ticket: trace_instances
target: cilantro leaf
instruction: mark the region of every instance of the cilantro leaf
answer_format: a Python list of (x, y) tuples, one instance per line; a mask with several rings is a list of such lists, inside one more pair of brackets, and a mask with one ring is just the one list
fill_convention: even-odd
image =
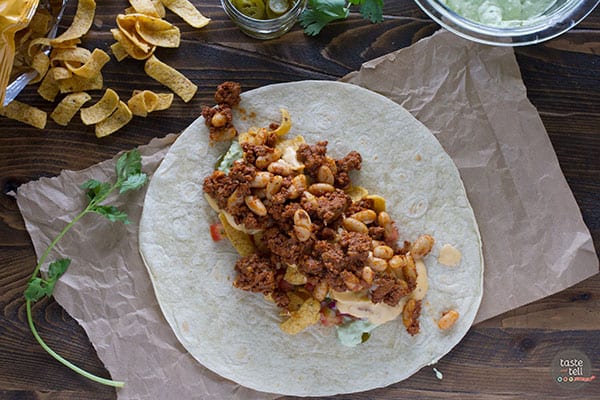
[(59, 278), (63, 275), (70, 264), (71, 260), (69, 259), (60, 259), (53, 262), (49, 265), (48, 275), (48, 279), (46, 281), (47, 285), (46, 290), (46, 294), (49, 298), (53, 293), (55, 285)]
[(47, 282), (41, 278), (37, 277), (30, 280), (24, 293), (25, 298), (30, 301), (35, 302), (47, 295)]
[(109, 183), (91, 179), (85, 182), (80, 187), (85, 190), (89, 202), (85, 208), (68, 223), (51, 243), (38, 261), (31, 277), (24, 292), (24, 296), (26, 300), (27, 318), (29, 326), (39, 344), (53, 357), (64, 365), (70, 368), (79, 374), (96, 382), (116, 387), (122, 387), (125, 383), (99, 377), (79, 368), (52, 350), (41, 338), (37, 333), (32, 317), (31, 304), (46, 296), (52, 296), (55, 285), (70, 265), (70, 259), (59, 259), (49, 264), (47, 279), (40, 277), (40, 270), (46, 259), (60, 239), (71, 229), (78, 220), (88, 213), (93, 212), (101, 215), (113, 222), (118, 221), (129, 223), (126, 213), (111, 205), (101, 205), (113, 191), (117, 190), (121, 193), (131, 190), (138, 189), (147, 182), (147, 175), (141, 172), (141, 156), (137, 150), (124, 153), (118, 160), (115, 167), (117, 176), (115, 182)]
[(48, 279), (44, 279), (39, 277), (36, 277), (30, 280), (24, 294), (25, 298), (30, 301), (35, 302), (45, 296), (51, 297), (56, 283), (61, 276), (65, 273), (72, 260), (64, 258), (66, 259), (60, 259), (53, 262), (49, 265), (48, 275)]
[(49, 265), (48, 274), (48, 280), (52, 280), (56, 281), (65, 273), (71, 262), (71, 260), (67, 258), (63, 258), (65, 259), (60, 259), (53, 262)]
[(367, 19), (374, 23), (383, 22), (383, 0), (360, 0), (360, 12), (363, 18)]
[(140, 188), (146, 183), (147, 179), (147, 175), (144, 173), (137, 173), (128, 176), (121, 184), (119, 188), (119, 193), (123, 193), (130, 190), (135, 190)]
[(132, 150), (132, 151), (124, 153), (118, 160), (116, 164), (117, 182), (121, 182), (125, 181), (128, 177), (132, 175), (141, 173), (141, 156), (138, 150)]
[(114, 206), (110, 205), (98, 205), (91, 208), (91, 211), (100, 214), (108, 219), (112, 222), (120, 221), (126, 224), (130, 223), (126, 213), (118, 209)]
[(95, 179), (91, 179), (83, 183), (81, 186), (82, 189), (87, 189), (86, 194), (90, 202), (97, 199), (103, 199), (111, 190), (111, 185), (108, 183), (101, 182)]
[(346, 0), (309, 0), (307, 7), (300, 16), (300, 23), (303, 28), (305, 33), (311, 36), (317, 35), (325, 25), (334, 20), (347, 18), (349, 14), (349, 9), (346, 5)]

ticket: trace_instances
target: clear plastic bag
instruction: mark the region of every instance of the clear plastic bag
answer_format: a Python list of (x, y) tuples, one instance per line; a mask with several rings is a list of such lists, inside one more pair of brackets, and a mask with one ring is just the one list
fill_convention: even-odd
[[(31, 33), (24, 29), (28, 25), (23, 26), (15, 33), (4, 34), (4, 28), (9, 22), (4, 18), (11, 15), (17, 18), (24, 18), (20, 15), (16, 15), (29, 8), (31, 4), (37, 5), (33, 7), (36, 13), (44, 13), (50, 16), (48, 30), (43, 35), (50, 38), (56, 37), (59, 22), (62, 18), (66, 4), (68, 0), (40, 0), (39, 5), (37, 0), (0, 0), (0, 28), (2, 34), (0, 38), (0, 63), (9, 65), (4, 80), (0, 79), (0, 89), (6, 85), (3, 102), (1, 90), (0, 91), (0, 106), (10, 103), (24, 88), (30, 82), (37, 76), (37, 72), (27, 65), (27, 51), (26, 40), (40, 32)], [(26, 15), (28, 24), (31, 19), (31, 15)], [(11, 53), (16, 52), (14, 63)]]

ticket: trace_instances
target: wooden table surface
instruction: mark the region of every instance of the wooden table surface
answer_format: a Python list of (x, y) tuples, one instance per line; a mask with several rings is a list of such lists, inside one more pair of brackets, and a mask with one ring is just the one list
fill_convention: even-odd
[[(200, 87), (195, 97), (188, 105), (176, 99), (172, 108), (145, 119), (136, 118), (120, 132), (99, 141), (91, 128), (74, 121), (65, 129), (50, 120), (45, 130), (40, 130), (0, 117), (0, 339), (0, 399), (116, 399), (115, 389), (92, 383), (55, 362), (35, 341), (27, 327), (23, 291), (36, 263), (34, 251), (15, 201), (8, 194), (21, 184), (41, 177), (58, 175), (62, 169), (82, 169), (112, 156), (119, 151), (146, 143), (153, 138), (180, 131), (198, 116), (201, 104), (211, 104), (215, 85), (225, 80), (238, 80), (246, 90), (273, 83), (307, 79), (334, 80), (360, 67), (363, 62), (409, 45), (439, 29), (409, 0), (386, 0), (384, 23), (371, 25), (354, 14), (347, 20), (330, 25), (316, 38), (306, 37), (298, 27), (279, 40), (259, 41), (246, 37), (229, 20), (216, 0), (194, 1), (212, 21), (207, 28), (194, 31), (173, 15), (167, 17), (182, 30), (181, 48), (158, 52), (162, 59), (182, 71)], [(590, 358), (596, 376), (600, 375), (600, 276), (596, 275), (567, 290), (474, 326), (461, 343), (439, 362), (437, 368), (445, 374), (443, 380), (436, 379), (431, 368), (425, 368), (406, 381), (379, 390), (340, 397), (346, 399), (391, 399), (408, 398), (431, 399), (499, 399), (600, 398), (600, 378), (577, 391), (567, 391), (554, 384), (550, 369), (551, 361), (562, 349), (577, 348)], [(572, 31), (548, 42), (515, 50), (530, 100), (538, 109), (557, 153), (561, 166), (593, 236), (596, 250), (600, 248), (600, 49), (600, 8)], [(103, 376), (108, 376), (84, 332), (54, 300), (42, 300), (34, 308), (34, 318), (42, 336), (58, 352), (82, 367)], [(104, 69), (105, 85), (126, 97), (134, 87), (161, 90), (161, 86), (144, 74), (142, 63), (132, 60), (111, 62)], [(113, 41), (109, 29), (115, 27), (115, 16), (128, 6), (127, 0), (105, 0), (98, 3), (95, 23), (83, 44), (87, 48), (100, 47), (106, 50)], [(33, 88), (29, 88), (17, 98), (49, 112), (54, 106), (41, 99)], [(67, 9), (65, 23), (69, 23), (75, 11), (73, 0)]]

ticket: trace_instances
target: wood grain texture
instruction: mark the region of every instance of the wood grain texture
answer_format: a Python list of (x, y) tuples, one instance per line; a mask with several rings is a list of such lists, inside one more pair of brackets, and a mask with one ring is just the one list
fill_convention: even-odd
[[(196, 2), (204, 14), (212, 18), (211, 24), (203, 30), (193, 30), (172, 14), (167, 15), (182, 31), (182, 41), (180, 49), (159, 49), (157, 56), (181, 71), (199, 86), (198, 93), (189, 104), (176, 99), (171, 109), (135, 119), (121, 131), (103, 140), (96, 139), (92, 130), (76, 119), (66, 129), (49, 121), (46, 129), (40, 130), (0, 117), (0, 328), (0, 399), (116, 399), (114, 389), (91, 383), (57, 363), (38, 346), (27, 327), (22, 293), (36, 261), (32, 246), (14, 199), (8, 195), (21, 184), (45, 176), (54, 176), (64, 169), (82, 169), (110, 157), (119, 151), (146, 143), (152, 138), (180, 131), (198, 116), (201, 105), (211, 104), (215, 86), (223, 80), (237, 80), (247, 90), (271, 83), (308, 79), (336, 79), (360, 67), (363, 62), (409, 45), (439, 29), (409, 0), (386, 1), (384, 23), (371, 25), (354, 14), (348, 19), (328, 25), (318, 37), (306, 37), (298, 27), (280, 39), (262, 42), (245, 37), (225, 16), (217, 0)], [(439, 381), (428, 366), (409, 379), (390, 387), (364, 393), (334, 397), (342, 399), (555, 399), (588, 399), (600, 397), (600, 379), (575, 392), (566, 392), (551, 382), (550, 362), (559, 351), (571, 347), (584, 351), (591, 360), (596, 376), (600, 376), (600, 276), (597, 275), (569, 289), (476, 325), (461, 343), (437, 364), (444, 375)], [(546, 43), (515, 49), (529, 98), (537, 108), (547, 129), (563, 170), (593, 237), (596, 249), (600, 250), (600, 146), (600, 10), (596, 10), (574, 30)], [(41, 334), (56, 351), (94, 373), (108, 376), (83, 330), (52, 300), (43, 300), (34, 306), (34, 318)], [(120, 64), (113, 60), (104, 69), (105, 87), (111, 87), (127, 100), (133, 89), (163, 90), (161, 85), (144, 75), (142, 62), (127, 59)], [(109, 29), (115, 27), (115, 16), (129, 5), (125, 0), (100, 1), (94, 25), (83, 46), (107, 48), (113, 41)], [(18, 99), (50, 112), (54, 105), (41, 99), (33, 88), (28, 88)], [(63, 27), (69, 23), (75, 7), (73, 0), (69, 5)], [(93, 93), (93, 102), (100, 97), (100, 93)]]

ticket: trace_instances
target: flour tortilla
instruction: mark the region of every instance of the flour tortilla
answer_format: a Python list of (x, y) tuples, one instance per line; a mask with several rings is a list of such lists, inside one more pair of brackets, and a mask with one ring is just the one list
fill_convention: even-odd
[[(279, 108), (289, 109), (292, 120), (291, 138), (301, 133), (309, 144), (327, 139), (329, 153), (338, 158), (355, 149), (363, 155), (363, 168), (353, 178), (355, 182), (387, 200), (388, 211), (397, 222), (402, 239), (413, 240), (420, 234), (429, 233), (437, 240), (432, 252), (425, 260), (429, 277), (429, 289), (423, 303), (420, 334), (410, 336), (399, 319), (376, 328), (368, 341), (354, 348), (345, 347), (338, 342), (333, 328), (314, 326), (293, 337), (280, 331), (278, 309), (260, 295), (233, 288), (234, 265), (239, 256), (228, 242), (211, 240), (209, 225), (218, 221), (216, 214), (205, 201), (202, 191), (203, 178), (211, 174), (219, 154), (226, 149), (209, 145), (207, 129), (201, 117), (191, 124), (174, 143), (149, 185), (140, 226), (140, 250), (151, 277), (157, 298), (165, 317), (183, 346), (201, 363), (211, 370), (244, 386), (261, 391), (288, 395), (321, 396), (362, 391), (389, 385), (407, 378), (424, 366), (435, 362), (453, 348), (470, 328), (482, 298), (483, 259), (477, 225), (456, 167), (432, 134), (403, 108), (383, 96), (350, 84), (324, 81), (304, 81), (267, 86), (245, 93), (233, 117), (240, 132), (251, 126), (265, 126), (280, 119)], [(457, 267), (443, 266), (436, 261), (443, 244), (450, 244), (460, 250), (463, 258)], [(435, 322), (447, 309), (456, 309), (461, 316), (452, 330), (440, 331)]]

